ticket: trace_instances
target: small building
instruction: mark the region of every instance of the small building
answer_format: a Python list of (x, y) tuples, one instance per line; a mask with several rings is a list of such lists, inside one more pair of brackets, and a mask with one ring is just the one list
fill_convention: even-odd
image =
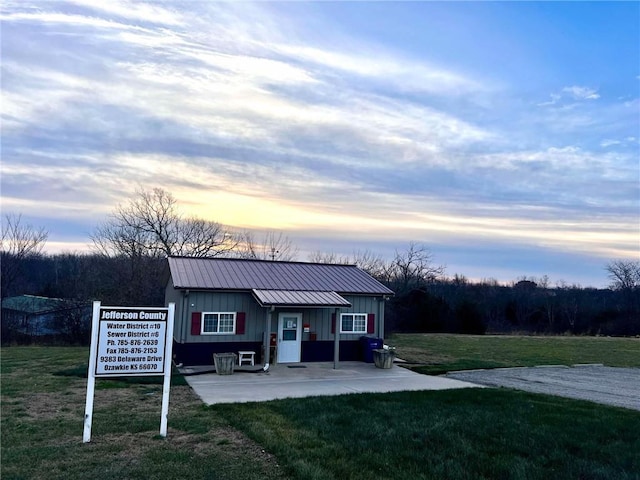
[(90, 330), (91, 314), (91, 303), (64, 299), (30, 295), (21, 295), (3, 299), (1, 307), (2, 311), (2, 339), (3, 343), (15, 341), (19, 342), (32, 341), (50, 341), (62, 336), (73, 337), (72, 340), (80, 340), (83, 332), (87, 334)]
[(211, 365), (213, 353), (256, 351), (256, 361), (286, 363), (321, 361), (344, 361), (363, 360), (361, 337), (369, 335), (383, 338), (385, 301), (393, 292), (368, 274), (354, 265), (345, 265), (214, 258), (168, 257), (168, 278), (165, 295), (166, 303), (175, 302), (174, 353), (176, 363), (187, 365)]

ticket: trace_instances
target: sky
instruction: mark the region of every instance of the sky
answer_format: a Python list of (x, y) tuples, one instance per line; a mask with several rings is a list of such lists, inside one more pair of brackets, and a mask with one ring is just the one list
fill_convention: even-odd
[(21, 214), (23, 222), (48, 229), (47, 253), (89, 251), (91, 234), (118, 204), (124, 204), (140, 189), (163, 188), (174, 196), (184, 213), (242, 229), (283, 231), (299, 249), (299, 261), (316, 251), (346, 255), (366, 249), (388, 259), (412, 242), (426, 246), (447, 274), (509, 282), (526, 276), (596, 287), (607, 286), (606, 264), (615, 259), (640, 259), (640, 2), (324, 2), (102, 1), (82, 0), (33, 2), (5, 0), (0, 7), (2, 93), (0, 194), (2, 214)]

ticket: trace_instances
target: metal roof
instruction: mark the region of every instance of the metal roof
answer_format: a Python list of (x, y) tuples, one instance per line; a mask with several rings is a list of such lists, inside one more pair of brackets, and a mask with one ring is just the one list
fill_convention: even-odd
[(51, 312), (61, 310), (68, 309), (69, 305), (62, 299), (29, 295), (20, 295), (22, 296), (9, 297), (2, 300), (2, 308), (12, 310), (18, 311), (29, 314), (35, 314)]
[(340, 294), (365, 294), (392, 295), (393, 292), (362, 270), (353, 265), (326, 264), (235, 259), (179, 257), (168, 257), (168, 264), (174, 288), (181, 289), (244, 290), (280, 290), (293, 291), (336, 292)]
[(260, 290), (254, 289), (252, 291), (255, 297), (262, 306), (290, 306), (313, 307), (350, 307), (351, 303), (335, 292), (331, 291), (302, 291), (280, 290)]

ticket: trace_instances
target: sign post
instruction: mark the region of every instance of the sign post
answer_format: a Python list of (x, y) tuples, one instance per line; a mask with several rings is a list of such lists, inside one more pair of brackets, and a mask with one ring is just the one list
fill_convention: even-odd
[(166, 343), (165, 356), (164, 360), (165, 364), (164, 368), (165, 372), (163, 386), (163, 392), (161, 412), (161, 417), (160, 434), (163, 438), (167, 436), (167, 428), (169, 404), (170, 383), (172, 367), (172, 354), (173, 338), (175, 303), (169, 303), (168, 320), (166, 335)]
[(83, 443), (90, 442), (95, 385), (95, 378), (131, 376), (151, 376), (164, 375), (160, 435), (166, 438), (171, 369), (175, 303), (170, 303), (168, 308), (148, 307), (104, 307), (98, 302), (93, 303), (93, 317), (84, 424)]

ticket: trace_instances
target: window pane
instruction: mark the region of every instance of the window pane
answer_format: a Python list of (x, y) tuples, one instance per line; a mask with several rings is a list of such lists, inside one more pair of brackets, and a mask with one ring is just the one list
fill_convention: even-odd
[(365, 315), (356, 315), (354, 321), (354, 326), (353, 330), (356, 332), (365, 332), (366, 330), (366, 319)]
[(353, 327), (354, 317), (353, 315), (342, 315), (341, 322), (341, 330), (344, 332), (349, 332), (353, 331)]
[(341, 332), (348, 333), (366, 333), (367, 329), (367, 314), (357, 314), (341, 314)]
[(218, 314), (204, 314), (204, 325), (203, 332), (213, 333), (218, 331)]
[(218, 333), (234, 333), (234, 314), (219, 314), (220, 319), (218, 329)]

